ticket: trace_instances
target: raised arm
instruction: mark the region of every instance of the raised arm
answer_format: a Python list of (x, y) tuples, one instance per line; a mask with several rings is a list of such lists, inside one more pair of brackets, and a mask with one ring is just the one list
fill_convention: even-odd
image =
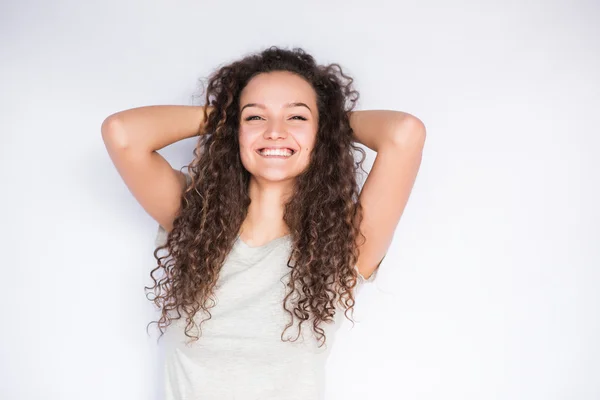
[(213, 108), (208, 106), (206, 113), (203, 106), (158, 105), (134, 108), (112, 114), (103, 121), (101, 128), (102, 137), (112, 162), (131, 193), (149, 215), (168, 231), (172, 230), (172, 223), (179, 210), (182, 192), (185, 188), (186, 182), (184, 174), (172, 168), (168, 162), (156, 151), (180, 140), (204, 133), (204, 121)]
[(376, 159), (360, 193), (359, 200), (363, 208), (363, 218), (360, 229), (366, 239), (363, 245), (361, 236), (357, 239), (359, 254), (357, 265), (360, 274), (367, 279), (376, 271), (388, 250), (390, 244), (413, 187), (420, 166), (426, 134), (425, 125), (417, 118), (405, 112), (382, 110), (353, 111), (350, 115), (350, 121), (356, 141), (377, 152)]

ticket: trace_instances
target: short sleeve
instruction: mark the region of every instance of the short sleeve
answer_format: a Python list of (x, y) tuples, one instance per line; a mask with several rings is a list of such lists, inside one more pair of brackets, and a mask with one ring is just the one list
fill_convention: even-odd
[(157, 232), (155, 238), (155, 247), (163, 246), (166, 242), (166, 241), (168, 234), (166, 230), (165, 230), (159, 223)]
[[(155, 247), (157, 247), (161, 246), (165, 244), (168, 236), (168, 233), (159, 223), (158, 228), (155, 237)], [(191, 177), (188, 173), (184, 173), (188, 187), (191, 183)]]

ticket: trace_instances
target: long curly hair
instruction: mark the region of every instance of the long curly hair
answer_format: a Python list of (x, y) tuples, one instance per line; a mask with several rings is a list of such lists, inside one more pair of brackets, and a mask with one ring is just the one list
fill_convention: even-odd
[[(200, 324), (211, 318), (210, 308), (215, 305), (214, 289), (222, 266), (236, 239), (250, 203), (249, 188), (250, 174), (242, 165), (239, 143), (240, 109), (240, 94), (252, 77), (273, 71), (289, 71), (305, 79), (316, 91), (319, 121), (315, 145), (310, 155), (309, 166), (295, 178), (292, 195), (284, 206), (284, 220), (290, 232), (292, 248), (287, 264), (290, 269), (286, 295), (281, 304), (291, 318), (281, 335), (294, 324), (294, 316), (299, 319), (297, 340), (304, 321), (312, 320), (312, 327), (322, 347), (327, 338), (319, 323), (333, 321), (336, 303), (345, 308), (344, 314), (348, 319), (348, 309), (354, 311), (354, 288), (358, 282), (358, 273), (354, 267), (358, 257), (356, 239), (359, 234), (365, 240), (358, 227), (362, 218), (357, 174), (365, 159), (365, 151), (354, 145), (348, 112), (354, 108), (359, 96), (352, 86), (353, 79), (343, 73), (339, 64), (317, 65), (313, 57), (300, 48), (289, 50), (274, 46), (221, 67), (209, 77), (204, 108), (205, 125), (194, 152), (194, 160), (187, 166), (191, 182), (182, 194), (181, 207), (165, 242), (153, 252), (159, 265), (149, 273), (155, 285), (145, 289), (153, 289), (156, 295), (151, 301), (162, 310), (158, 325), (162, 335), (172, 320), (182, 318), (181, 311), (187, 314), (185, 336), (195, 324), (193, 317), (200, 310), (209, 315)], [(292, 295), (296, 299), (291, 310), (285, 305)], [(158, 281), (153, 274), (162, 269), (164, 273)], [(363, 154), (360, 160), (355, 160), (355, 150)], [(214, 106), (209, 114), (206, 105)], [(177, 317), (169, 314), (175, 310)]]

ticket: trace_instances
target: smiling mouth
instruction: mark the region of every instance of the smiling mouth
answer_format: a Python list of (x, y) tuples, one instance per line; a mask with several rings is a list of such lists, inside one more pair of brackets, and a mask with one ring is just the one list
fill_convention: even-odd
[(292, 157), (295, 153), (296, 155), (296, 151), (292, 149), (287, 149), (289, 153), (285, 154), (282, 152), (274, 152), (270, 154), (267, 154), (263, 153), (263, 149), (257, 149), (256, 152), (259, 155), (264, 158), (273, 158), (286, 159)]

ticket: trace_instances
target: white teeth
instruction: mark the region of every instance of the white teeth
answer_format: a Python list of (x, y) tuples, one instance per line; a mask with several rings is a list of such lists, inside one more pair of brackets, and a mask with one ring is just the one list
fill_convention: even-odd
[(287, 149), (264, 149), (259, 151), (260, 154), (266, 156), (285, 156), (289, 157), (293, 154), (291, 150)]

